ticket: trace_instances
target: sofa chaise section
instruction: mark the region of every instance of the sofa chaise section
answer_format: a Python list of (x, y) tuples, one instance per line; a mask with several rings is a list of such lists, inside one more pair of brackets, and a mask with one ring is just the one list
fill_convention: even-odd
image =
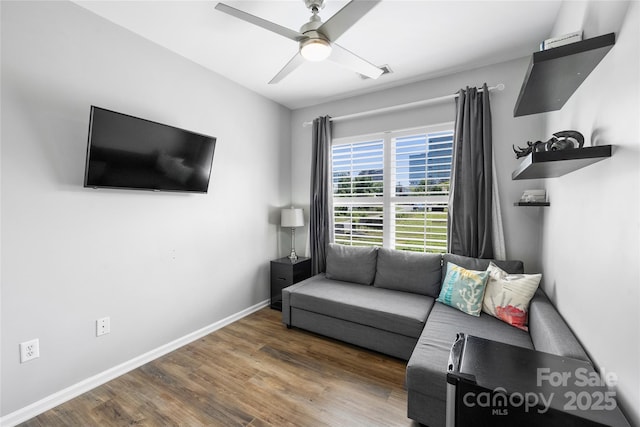
[[(577, 339), (561, 316), (541, 289), (537, 289), (529, 307), (529, 331), (521, 330), (483, 312), (479, 317), (470, 316), (452, 307), (436, 302), (431, 312), (413, 353), (407, 365), (406, 378), (408, 394), (408, 417), (430, 427), (445, 427), (446, 415), (446, 368), (452, 344), (460, 332), (482, 338), (566, 357), (575, 358), (590, 362), (589, 358)], [(446, 253), (443, 257), (445, 262), (452, 262), (468, 269), (483, 270), (487, 268), (489, 260), (474, 259)], [(523, 273), (523, 264), (518, 261), (493, 261), (509, 273), (519, 274)]]
[(506, 343), (530, 349), (534, 348), (530, 335), (526, 332), (509, 325), (485, 313), (481, 313), (479, 317), (474, 317), (441, 303), (436, 302), (417, 344), (407, 365), (406, 374), (406, 383), (408, 394), (408, 417), (430, 427), (445, 426), (446, 388), (446, 368), (451, 347), (459, 332)]

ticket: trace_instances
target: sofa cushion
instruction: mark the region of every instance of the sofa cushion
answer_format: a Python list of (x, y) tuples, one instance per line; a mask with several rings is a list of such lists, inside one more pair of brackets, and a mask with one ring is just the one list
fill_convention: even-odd
[(491, 262), (488, 269), (489, 277), (482, 305), (482, 311), (502, 320), (511, 325), (524, 330), (528, 330), (527, 325), (527, 317), (529, 304), (537, 289), (541, 279), (541, 274), (509, 274), (504, 271)]
[(479, 317), (469, 316), (454, 308), (436, 302), (430, 313), (423, 331), (408, 363), (406, 373), (407, 388), (441, 400), (446, 400), (446, 376), (448, 359), (451, 347), (459, 331), (471, 335), (531, 349), (533, 345), (529, 333), (513, 327), (485, 313), (481, 313)]
[(475, 270), (487, 270), (490, 262), (492, 261), (499, 267), (508, 273), (513, 274), (520, 274), (524, 273), (524, 267), (522, 261), (512, 260), (495, 260), (474, 258), (452, 254), (443, 254), (443, 265), (441, 281), (444, 281), (447, 263), (451, 262), (466, 269)]
[(289, 296), (291, 306), (297, 308), (352, 322), (415, 338), (419, 337), (434, 302), (432, 297), (340, 281), (332, 280), (321, 274), (306, 280), (302, 286), (298, 286)]
[(376, 270), (377, 250), (375, 247), (363, 247), (349, 246), (332, 243), (330, 243), (327, 250), (326, 263), (326, 274), (327, 278), (337, 280), (357, 283), (365, 285), (371, 285), (374, 279)]
[(457, 309), (467, 314), (475, 316), (479, 316), (482, 308), (483, 299), (489, 274), (488, 271), (469, 270), (461, 267), (453, 263), (449, 262), (447, 265), (447, 272), (439, 295), (437, 301)]
[(378, 252), (374, 286), (383, 288), (415, 293), (434, 297), (438, 296), (440, 285), (442, 256), (438, 254), (431, 254), (380, 248)]

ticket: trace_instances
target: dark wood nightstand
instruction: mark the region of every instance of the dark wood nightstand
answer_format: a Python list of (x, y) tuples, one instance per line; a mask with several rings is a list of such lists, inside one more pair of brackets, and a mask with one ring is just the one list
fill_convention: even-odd
[(271, 301), (270, 308), (282, 311), (282, 289), (308, 278), (311, 276), (311, 258), (301, 257), (294, 261), (291, 260), (287, 257), (271, 260)]

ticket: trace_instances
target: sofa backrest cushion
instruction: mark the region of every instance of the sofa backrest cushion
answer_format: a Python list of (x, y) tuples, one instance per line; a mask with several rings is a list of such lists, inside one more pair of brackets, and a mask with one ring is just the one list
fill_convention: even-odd
[(441, 275), (441, 269), (442, 255), (422, 253), (390, 249), (379, 248), (374, 286), (377, 287), (408, 292), (430, 296), (436, 298), (439, 294)]
[(377, 248), (373, 247), (363, 247), (349, 246), (332, 243), (330, 243), (327, 250), (326, 265), (326, 278), (330, 279), (356, 283), (366, 285), (372, 285), (376, 271)]
[(512, 274), (524, 274), (524, 267), (522, 261), (514, 260), (496, 260), (475, 258), (452, 254), (443, 254), (443, 267), (441, 273), (441, 283), (444, 281), (447, 269), (447, 264), (450, 262), (469, 270), (486, 270), (488, 267), (490, 262), (492, 262), (507, 273)]

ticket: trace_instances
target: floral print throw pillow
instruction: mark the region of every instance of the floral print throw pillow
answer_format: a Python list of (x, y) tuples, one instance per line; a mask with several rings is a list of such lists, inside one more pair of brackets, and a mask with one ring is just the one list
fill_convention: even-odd
[(489, 272), (483, 271), (467, 270), (453, 263), (447, 263), (447, 271), (439, 296), (436, 300), (473, 316), (479, 316), (482, 308), (482, 304)]
[(493, 263), (488, 266), (489, 277), (483, 302), (482, 311), (522, 330), (528, 330), (528, 311), (529, 303), (536, 291), (541, 279), (541, 274), (508, 274)]

